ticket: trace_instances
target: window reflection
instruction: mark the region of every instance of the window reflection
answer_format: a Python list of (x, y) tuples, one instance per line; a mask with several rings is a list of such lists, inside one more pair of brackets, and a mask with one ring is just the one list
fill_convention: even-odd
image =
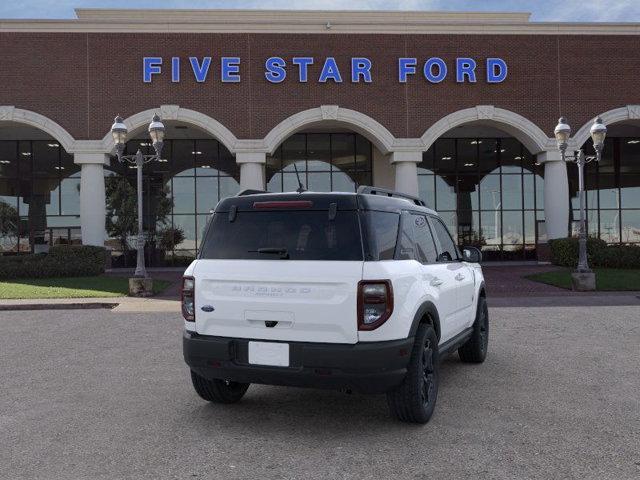
[[(640, 209), (640, 138), (630, 137), (608, 137), (605, 142), (603, 158), (599, 163), (593, 162), (587, 165), (585, 177), (586, 214), (589, 234), (600, 238), (609, 243), (640, 243), (637, 220)], [(579, 218), (578, 181), (577, 167), (573, 164), (568, 164), (568, 172), (572, 211), (571, 209), (572, 232), (577, 235)], [(590, 139), (583, 147), (586, 153), (594, 152)]]
[(273, 155), (268, 157), (266, 166), (267, 190), (275, 192), (286, 191), (295, 191), (299, 186), (296, 174), (296, 168), (302, 184), (308, 189), (315, 191), (355, 191), (358, 185), (372, 185), (372, 145), (366, 138), (354, 133), (303, 133), (293, 135), (283, 142)]
[(544, 219), (543, 204), (543, 172), (534, 163), (534, 157), (514, 138), (441, 138), (423, 156), (423, 160), (418, 167), (420, 197), (431, 207), (447, 218), (446, 223), (455, 230), (458, 244), (479, 246), (484, 252), (486, 259), (533, 258), (538, 240), (537, 219)]
[(0, 253), (36, 252), (45, 251), (49, 246), (64, 243), (79, 243), (79, 167), (73, 163), (73, 157), (64, 150), (56, 140), (2, 140), (0, 144)]
[[(150, 265), (187, 264), (196, 254), (209, 213), (221, 199), (237, 194), (239, 187), (239, 169), (233, 156), (224, 146), (214, 139), (188, 139), (172, 140), (165, 140), (161, 161), (148, 162), (143, 169), (143, 188), (145, 229), (152, 231), (146, 254)], [(135, 195), (136, 170), (120, 164), (116, 158), (112, 158), (110, 167), (105, 173), (107, 184), (124, 181), (126, 185), (121, 190)], [(134, 236), (130, 234), (124, 243), (118, 238), (110, 238), (106, 243), (114, 250), (115, 266), (135, 265)], [(152, 153), (152, 147), (147, 140), (133, 140), (127, 143), (126, 151), (134, 153), (139, 147), (145, 155)], [(130, 215), (136, 215), (135, 202), (128, 206)], [(107, 205), (111, 188), (107, 187)], [(117, 222), (117, 214), (111, 218)]]

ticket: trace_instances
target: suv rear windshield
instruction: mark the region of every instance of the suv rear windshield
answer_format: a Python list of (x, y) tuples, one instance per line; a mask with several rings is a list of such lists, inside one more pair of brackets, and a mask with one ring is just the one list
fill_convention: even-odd
[(358, 215), (357, 211), (337, 211), (334, 219), (330, 219), (327, 210), (284, 210), (280, 211), (240, 211), (232, 222), (226, 212), (215, 213), (204, 239), (200, 259), (234, 259), (267, 260), (289, 259), (294, 260), (326, 260), (353, 261), (364, 260)]

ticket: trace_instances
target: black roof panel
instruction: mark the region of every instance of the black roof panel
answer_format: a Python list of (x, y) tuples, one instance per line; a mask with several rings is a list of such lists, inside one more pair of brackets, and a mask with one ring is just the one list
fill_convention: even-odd
[(411, 210), (425, 213), (436, 214), (433, 210), (420, 206), (409, 200), (399, 197), (391, 197), (380, 195), (351, 193), (347, 192), (306, 192), (300, 193), (295, 192), (275, 193), (255, 193), (225, 198), (219, 202), (215, 210), (217, 212), (227, 212), (234, 206), (239, 211), (253, 210), (255, 202), (284, 201), (312, 201), (312, 210), (328, 210), (330, 204), (337, 203), (337, 210), (371, 210), (399, 212), (405, 210)]

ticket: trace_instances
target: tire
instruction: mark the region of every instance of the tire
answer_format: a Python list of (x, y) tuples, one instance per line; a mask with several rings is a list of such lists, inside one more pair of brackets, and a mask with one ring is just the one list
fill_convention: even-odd
[(387, 393), (387, 401), (392, 415), (402, 422), (423, 424), (428, 422), (432, 415), (435, 407), (437, 397), (439, 381), (439, 363), (438, 342), (436, 334), (432, 326), (428, 324), (421, 324), (417, 330), (415, 343), (413, 347), (405, 379), (399, 387)]
[(210, 380), (200, 376), (191, 370), (191, 379), (195, 390), (200, 397), (210, 402), (227, 404), (236, 403), (244, 396), (250, 384), (234, 382), (216, 379)]
[(473, 333), (469, 340), (462, 346), (458, 349), (458, 353), (461, 360), (466, 363), (481, 363), (485, 361), (488, 349), (489, 333), (489, 320), (487, 304), (485, 297), (479, 297), (476, 318), (473, 327)]

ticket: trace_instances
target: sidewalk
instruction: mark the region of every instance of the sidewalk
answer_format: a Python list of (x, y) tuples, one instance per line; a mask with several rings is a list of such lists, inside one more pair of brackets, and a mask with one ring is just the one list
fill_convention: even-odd
[(93, 309), (98, 308), (111, 309), (115, 312), (180, 312), (180, 303), (179, 299), (169, 298), (164, 298), (160, 296), (148, 298), (122, 297), (94, 298), (75, 298), (53, 299), (31, 299), (21, 300), (17, 299), (5, 300), (0, 300), (0, 311), (23, 310), (55, 310), (78, 309)]
[[(483, 267), (488, 295), (488, 303), (491, 308), (510, 307), (547, 307), (570, 306), (613, 306), (640, 305), (640, 292), (576, 292), (529, 280), (523, 277), (531, 274), (555, 270), (559, 267), (544, 265), (527, 264), (502, 266), (491, 265)], [(171, 285), (158, 296), (149, 298), (118, 297), (104, 298), (83, 298), (24, 300), (0, 300), (0, 311), (15, 310), (43, 310), (107, 308), (117, 313), (134, 312), (180, 312), (180, 293), (182, 269), (150, 270), (152, 278), (172, 281)], [(118, 270), (107, 273), (111, 275), (123, 276), (124, 271)]]

